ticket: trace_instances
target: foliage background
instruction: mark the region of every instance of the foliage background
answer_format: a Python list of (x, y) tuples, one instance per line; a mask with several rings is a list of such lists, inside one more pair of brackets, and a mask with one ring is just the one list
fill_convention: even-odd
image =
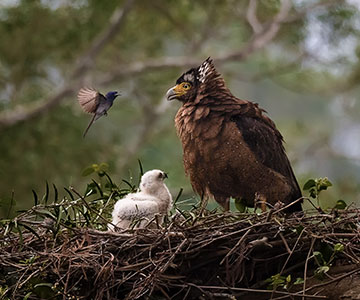
[[(16, 211), (33, 205), (31, 189), (42, 192), (46, 181), (58, 185), (84, 187), (88, 179), (81, 176), (82, 170), (94, 163), (107, 162), (113, 177), (120, 183), (122, 177), (137, 182), (138, 172), (137, 158), (141, 160), (145, 170), (159, 168), (169, 173), (168, 185), (174, 197), (180, 188), (184, 188), (183, 198), (193, 197), (193, 193), (182, 168), (181, 149), (173, 124), (173, 118), (180, 104), (166, 101), (163, 96), (183, 71), (211, 56), (233, 93), (240, 98), (253, 100), (266, 109), (284, 136), (288, 154), (301, 185), (310, 177), (328, 177), (335, 185), (325, 198), (324, 207), (331, 206), (340, 198), (348, 202), (360, 202), (360, 123), (359, 119), (360, 31), (359, 3), (355, 0), (340, 1), (286, 0), (169, 1), (57, 0), (7, 0), (0, 3), (0, 191), (1, 215), (14, 215)], [(108, 117), (97, 121), (84, 140), (82, 134), (90, 117), (82, 112), (76, 103), (76, 92), (81, 85), (93, 86), (101, 91), (118, 90), (123, 94), (116, 101)], [(16, 202), (16, 206), (9, 209), (11, 202)]]

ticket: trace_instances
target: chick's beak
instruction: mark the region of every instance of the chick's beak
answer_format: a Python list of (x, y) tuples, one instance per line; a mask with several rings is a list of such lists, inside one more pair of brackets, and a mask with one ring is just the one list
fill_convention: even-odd
[(167, 91), (166, 96), (167, 100), (170, 101), (176, 99), (178, 97), (178, 93), (177, 95), (175, 88), (176, 88), (176, 86), (171, 88)]
[(164, 178), (168, 178), (168, 174), (164, 172)]

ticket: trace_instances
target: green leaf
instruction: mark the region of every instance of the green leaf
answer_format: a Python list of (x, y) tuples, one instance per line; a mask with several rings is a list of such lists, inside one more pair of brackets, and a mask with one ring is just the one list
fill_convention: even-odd
[(108, 171), (109, 167), (110, 166), (106, 163), (101, 163), (99, 166), (99, 171), (106, 172)]
[(311, 187), (313, 188), (310, 188), (309, 193), (310, 197), (315, 199), (316, 198), (317, 198), (318, 193), (315, 187)]
[(308, 190), (316, 185), (315, 181), (314, 179), (310, 179), (304, 184), (303, 189), (304, 190)]
[(180, 198), (182, 194), (183, 190), (183, 187), (182, 189), (181, 187), (175, 199), (174, 204), (178, 203), (177, 202)]
[(56, 222), (55, 226), (58, 227), (61, 221), (63, 213), (63, 209), (60, 207), (59, 213), (58, 213)]
[[(330, 262), (331, 258), (333, 255), (334, 250), (332, 246), (329, 244), (325, 242), (321, 242), (320, 245), (320, 251), (324, 260), (324, 262)], [(327, 263), (322, 263), (325, 264)]]
[(38, 204), (38, 197), (36, 192), (34, 191), (36, 190), (32, 190), (33, 195), (34, 199), (34, 205), (37, 206)]
[(344, 249), (345, 248), (343, 244), (339, 243), (338, 243), (334, 245), (334, 252), (342, 252)]
[[(271, 289), (275, 288), (275, 289), (280, 286), (284, 286), (285, 283), (287, 279), (288, 278), (279, 274), (275, 274), (277, 275), (270, 276), (272, 277), (265, 280), (265, 281), (270, 283), (271, 284), (267, 287)], [(291, 278), (290, 276), (290, 280), (291, 282)]]
[(325, 178), (323, 178), (317, 179), (317, 187), (318, 191), (325, 190), (329, 187), (333, 185), (332, 184), (326, 176)]
[(95, 173), (95, 168), (92, 166), (90, 166), (86, 168), (82, 171), (82, 176), (85, 177), (93, 173), (94, 171)]
[(323, 254), (322, 253), (318, 251), (314, 251), (313, 254), (315, 258), (318, 262), (319, 264), (323, 264), (324, 262)]
[(29, 292), (24, 296), (23, 300), (26, 300), (31, 296), (32, 292)]
[(140, 177), (144, 174), (143, 167), (141, 162), (139, 158), (138, 161), (140, 172)]
[(43, 199), (42, 199), (45, 204), (49, 203), (48, 202), (49, 196), (49, 186), (47, 180), (46, 182), (46, 188), (45, 195), (43, 197)]
[(88, 184), (86, 190), (87, 191), (85, 193), (86, 197), (97, 193), (96, 184), (92, 182)]
[(108, 186), (109, 189), (117, 188), (116, 184), (114, 184), (110, 176), (105, 172), (104, 173), (104, 174), (107, 178), (109, 182), (105, 184), (107, 185), (105, 186)]
[(51, 212), (44, 209), (40, 209), (42, 210), (37, 210), (36, 213), (47, 216), (56, 221), (56, 218)]
[(55, 194), (54, 197), (54, 203), (57, 203), (58, 199), (58, 191), (55, 185), (56, 184), (53, 184), (54, 194)]
[(98, 190), (102, 198), (103, 196), (104, 198), (103, 192), (99, 184), (94, 180), (91, 181), (94, 183)]
[(53, 284), (51, 283), (39, 283), (35, 285), (34, 284), (34, 288), (33, 292), (39, 297), (37, 298), (46, 299), (54, 299), (55, 293), (53, 289)]
[(19, 225), (21, 225), (25, 228), (27, 229), (35, 235), (39, 240), (41, 239), (37, 232), (32, 228), (26, 224), (23, 223), (19, 221), (19, 223), (18, 221)]
[(76, 200), (75, 199), (71, 191), (65, 187), (64, 188), (64, 189), (69, 195), (72, 201)]
[(291, 275), (289, 274), (286, 278), (286, 282), (289, 283), (291, 282)]
[(238, 211), (242, 213), (244, 213), (246, 210), (246, 205), (244, 200), (240, 198), (241, 199), (237, 198), (235, 200), (235, 206)]
[(336, 206), (335, 204), (334, 208), (339, 209), (345, 209), (347, 206), (346, 202), (343, 200), (339, 200), (336, 202)]
[(53, 286), (53, 284), (51, 283), (38, 283), (40, 284), (36, 284), (34, 287), (34, 288), (43, 287), (47, 287), (52, 288)]
[(314, 272), (318, 274), (323, 274), (328, 272), (330, 269), (330, 267), (328, 266), (321, 266)]
[(304, 283), (304, 279), (299, 277), (298, 277), (294, 283), (294, 285), (299, 285)]
[(132, 190), (136, 189), (135, 188), (135, 186), (134, 186), (128, 181), (124, 179), (122, 179), (123, 182), (127, 184), (130, 188)]

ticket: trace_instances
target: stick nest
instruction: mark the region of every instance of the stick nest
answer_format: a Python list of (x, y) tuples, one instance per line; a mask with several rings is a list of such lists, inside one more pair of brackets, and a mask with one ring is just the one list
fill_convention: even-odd
[[(140, 298), (161, 299), (222, 299), (240, 297), (259, 299), (294, 299), (298, 296), (307, 295), (308, 299), (325, 297), (315, 291), (322, 287), (359, 271), (359, 225), (360, 209), (351, 208), (326, 212), (313, 212), (289, 217), (278, 211), (271, 210), (260, 214), (245, 214), (205, 212), (193, 212), (173, 216), (162, 228), (129, 230), (115, 233), (95, 229), (93, 225), (73, 226), (64, 216), (56, 217), (39, 205), (1, 226), (0, 269), (0, 286), (4, 299), (26, 297), (30, 299), (40, 298), (63, 299), (136, 299)], [(328, 275), (338, 266), (351, 266), (346, 273), (336, 277)], [(313, 277), (320, 278), (321, 282), (315, 285), (308, 284)], [(105, 219), (97, 216), (100, 224), (105, 228)]]

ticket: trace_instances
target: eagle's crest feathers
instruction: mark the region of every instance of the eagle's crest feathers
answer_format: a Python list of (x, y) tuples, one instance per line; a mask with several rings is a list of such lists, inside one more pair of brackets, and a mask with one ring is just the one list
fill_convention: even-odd
[(214, 70), (214, 67), (212, 63), (212, 59), (210, 57), (204, 61), (198, 68), (198, 73), (197, 80), (202, 83), (204, 83), (207, 78), (210, 72)]

